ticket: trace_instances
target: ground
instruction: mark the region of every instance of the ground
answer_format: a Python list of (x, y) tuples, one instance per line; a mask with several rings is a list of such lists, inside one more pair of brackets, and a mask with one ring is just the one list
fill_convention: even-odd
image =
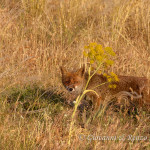
[[(131, 1), (127, 0), (117, 0), (113, 5), (109, 4), (104, 0), (78, 0), (64, 1), (54, 0), (24, 1), (14, 0), (10, 1), (2, 0), (0, 4), (0, 98), (0, 149), (111, 149), (150, 149), (150, 125), (149, 112), (144, 109), (138, 109), (130, 113), (125, 113), (121, 111), (114, 111), (112, 106), (107, 109), (103, 106), (97, 116), (93, 115), (87, 114), (87, 122), (84, 128), (81, 125), (81, 117), (76, 113), (72, 130), (70, 135), (70, 128), (73, 111), (74, 109), (65, 103), (65, 99), (68, 95), (61, 82), (61, 75), (59, 67), (63, 65), (69, 70), (76, 70), (84, 64), (88, 65), (88, 60), (83, 56), (84, 46), (92, 42), (96, 42), (104, 47), (112, 47), (116, 54), (114, 61), (114, 65), (107, 71), (112, 71), (120, 75), (144, 76), (150, 79), (150, 21), (149, 9), (150, 5), (149, 0), (135, 0)], [(68, 142), (70, 137), (70, 145)]]

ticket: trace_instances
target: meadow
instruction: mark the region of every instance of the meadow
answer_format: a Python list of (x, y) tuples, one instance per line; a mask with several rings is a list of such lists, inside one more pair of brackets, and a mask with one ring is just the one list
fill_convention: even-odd
[(69, 137), (69, 131), (73, 112), (73, 108), (65, 104), (65, 100), (68, 96), (68, 92), (64, 88), (61, 82), (61, 75), (59, 67), (64, 66), (69, 70), (74, 70), (80, 68), (84, 63), (88, 69), (88, 60), (83, 56), (84, 46), (92, 42), (98, 43), (105, 47), (111, 47), (117, 55), (113, 59), (115, 64), (107, 71), (112, 71), (119, 75), (143, 76), (150, 79), (150, 0), (21, 0), (0, 0), (0, 149), (5, 150), (36, 149), (34, 150), (67, 149), (85, 149), (89, 150), (94, 149), (108, 150), (106, 149), (137, 150), (146, 150), (150, 149), (150, 111), (143, 109), (137, 109), (137, 112), (129, 114), (113, 111), (110, 107), (107, 111), (103, 108), (99, 116), (89, 121), (84, 129), (80, 124), (80, 117), (76, 115), (73, 126), (70, 144), (68, 143)]

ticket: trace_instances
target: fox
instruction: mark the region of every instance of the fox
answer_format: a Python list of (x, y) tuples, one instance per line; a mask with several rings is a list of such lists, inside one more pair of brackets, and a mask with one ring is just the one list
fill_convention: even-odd
[[(120, 94), (125, 94), (131, 98), (132, 99), (139, 99), (135, 102), (141, 106), (146, 105), (150, 106), (150, 90), (149, 81), (146, 77), (142, 77), (128, 76), (118, 75), (119, 80), (112, 83), (116, 85), (116, 88), (111, 88), (107, 85), (111, 84), (107, 82), (107, 78), (102, 74), (96, 74), (98, 73), (94, 74), (88, 84), (87, 89), (92, 90), (93, 90), (98, 94), (96, 94), (93, 92), (89, 92), (85, 95), (86, 99), (88, 99), (92, 100), (92, 102), (94, 109), (98, 109), (101, 104), (111, 95), (112, 96), (116, 96)], [(62, 76), (62, 83), (65, 88), (74, 98), (81, 94), (82, 94), (83, 91), (85, 87), (89, 77), (89, 75), (86, 71), (85, 73), (85, 66), (84, 66), (79, 69), (75, 71), (70, 72), (66, 70), (62, 65), (60, 68)], [(70, 103), (72, 101), (71, 99)], [(102, 84), (105, 83), (107, 84)], [(134, 93), (136, 94), (131, 94)]]

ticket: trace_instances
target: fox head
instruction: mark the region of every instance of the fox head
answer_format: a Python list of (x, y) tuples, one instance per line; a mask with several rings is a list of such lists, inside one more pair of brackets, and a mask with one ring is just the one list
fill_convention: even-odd
[(65, 88), (70, 92), (76, 94), (80, 94), (82, 92), (84, 80), (85, 68), (84, 66), (75, 72), (71, 72), (65, 71), (67, 70), (63, 67), (60, 67), (60, 68), (62, 75), (62, 82)]

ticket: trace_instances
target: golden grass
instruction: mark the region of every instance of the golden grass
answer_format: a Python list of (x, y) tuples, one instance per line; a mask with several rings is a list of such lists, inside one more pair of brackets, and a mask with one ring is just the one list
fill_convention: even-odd
[[(40, 0), (36, 1), (32, 0), (2, 0), (0, 3), (0, 104), (1, 111), (0, 114), (0, 149), (68, 149), (68, 135), (72, 109), (62, 106), (61, 113), (54, 114), (48, 109), (43, 112), (36, 115), (29, 115), (22, 116), (19, 108), (11, 110), (11, 104), (7, 104), (7, 97), (12, 88), (17, 87), (24, 89), (28, 85), (32, 85), (36, 84), (41, 88), (55, 90), (59, 93), (66, 92), (62, 86), (59, 66), (62, 65), (70, 69), (75, 69), (88, 62), (83, 56), (83, 47), (91, 42), (96, 42), (105, 46), (111, 46), (117, 55), (115, 59), (115, 64), (110, 70), (118, 74), (126, 75), (143, 76), (150, 78), (150, 4), (149, 0), (110, 0), (58, 0)], [(84, 130), (77, 123), (74, 127), (71, 149), (111, 149), (148, 149), (150, 146), (148, 140), (133, 141), (100, 141), (94, 140), (90, 142), (78, 138), (79, 134), (90, 135), (96, 135), (100, 136), (109, 135), (119, 136), (124, 135), (138, 135), (150, 137), (149, 120), (149, 114), (141, 114), (136, 124), (133, 119), (127, 117), (119, 116), (116, 113), (110, 112), (101, 120), (98, 119), (94, 122), (88, 125)], [(52, 109), (57, 112), (57, 106)], [(50, 102), (47, 106), (51, 106)], [(34, 102), (34, 97), (31, 98)], [(28, 100), (25, 97), (24, 101)], [(35, 95), (36, 101), (38, 99)], [(18, 95), (16, 102), (19, 97)]]

